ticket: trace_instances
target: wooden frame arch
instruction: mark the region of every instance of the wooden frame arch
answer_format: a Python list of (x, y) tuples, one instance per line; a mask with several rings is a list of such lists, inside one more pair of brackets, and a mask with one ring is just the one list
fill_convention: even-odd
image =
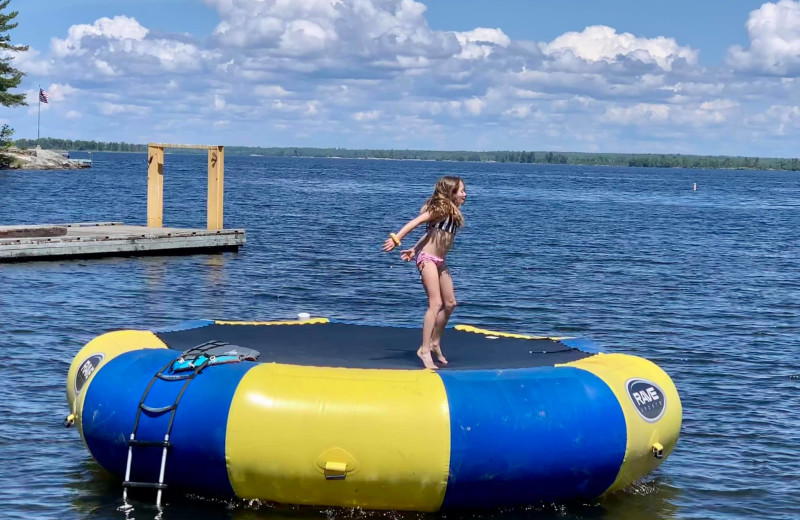
[(149, 143), (148, 148), (148, 184), (147, 207), (147, 227), (163, 228), (163, 186), (164, 164), (164, 150), (168, 148), (177, 149), (208, 149), (208, 180), (207, 203), (207, 230), (223, 230), (224, 154), (224, 146), (191, 145), (156, 143)]

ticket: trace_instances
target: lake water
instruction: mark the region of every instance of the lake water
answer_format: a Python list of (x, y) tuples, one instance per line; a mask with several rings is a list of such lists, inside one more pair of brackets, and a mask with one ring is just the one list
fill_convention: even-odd
[[(66, 372), (74, 354), (91, 338), (113, 328), (156, 328), (196, 318), (255, 320), (295, 317), (301, 312), (364, 323), (420, 325), (426, 302), (414, 267), (379, 249), (386, 236), (414, 216), (440, 174), (464, 176), (469, 195), (464, 210), (467, 223), (448, 259), (460, 304), (451, 321), (507, 331), (588, 336), (609, 351), (637, 354), (656, 362), (672, 376), (685, 406), (682, 434), (675, 452), (658, 470), (637, 486), (593, 503), (541, 504), (521, 509), (439, 515), (304, 508), (171, 495), (162, 518), (301, 519), (359, 518), (656, 519), (799, 518), (800, 508), (796, 434), (800, 429), (800, 281), (800, 175), (791, 172), (613, 168), (534, 165), (246, 157), (228, 156), (225, 165), (225, 226), (247, 229), (247, 245), (237, 253), (0, 264), (0, 376), (4, 397), (0, 404), (0, 517), (7, 519), (52, 518), (120, 519), (121, 485), (91, 460), (75, 429), (64, 429)], [(118, 221), (144, 225), (146, 218), (146, 154), (95, 154), (93, 169), (77, 171), (0, 171), (0, 224)], [(204, 227), (206, 178), (204, 156), (166, 155), (164, 225)], [(142, 495), (128, 518), (156, 518), (151, 495)]]

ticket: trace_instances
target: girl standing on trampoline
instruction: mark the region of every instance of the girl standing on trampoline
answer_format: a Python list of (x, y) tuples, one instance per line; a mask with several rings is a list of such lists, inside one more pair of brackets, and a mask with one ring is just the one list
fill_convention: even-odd
[(412, 248), (401, 251), (401, 258), (405, 261), (409, 261), (416, 256), (416, 263), (428, 300), (428, 308), (424, 318), (422, 334), (422, 343), (417, 352), (425, 367), (431, 369), (438, 369), (432, 358), (432, 352), (440, 364), (446, 365), (447, 361), (441, 350), (441, 339), (448, 320), (456, 305), (452, 279), (444, 259), (452, 246), (457, 230), (465, 224), (460, 208), (466, 198), (465, 184), (461, 178), (453, 176), (444, 176), (436, 182), (433, 194), (423, 205), (419, 216), (409, 222), (396, 233), (391, 233), (383, 245), (383, 251), (388, 252), (401, 245), (401, 239), (422, 223), (427, 223), (426, 233)]

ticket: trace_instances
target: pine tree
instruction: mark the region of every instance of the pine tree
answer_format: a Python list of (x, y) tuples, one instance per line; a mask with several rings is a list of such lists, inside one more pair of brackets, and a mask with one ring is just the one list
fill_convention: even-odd
[(6, 15), (6, 9), (11, 0), (0, 0), (0, 56), (0, 100), (0, 104), (9, 107), (13, 106), (26, 105), (24, 94), (12, 94), (7, 90), (17, 87), (25, 74), (11, 66), (11, 62), (14, 58), (9, 52), (23, 52), (28, 50), (28, 46), (18, 46), (10, 44), (10, 37), (7, 33), (17, 27), (18, 23), (11, 23), (13, 19), (17, 16), (18, 12), (14, 10)]
[[(10, 63), (13, 59), (11, 52), (23, 52), (28, 50), (28, 46), (15, 46), (10, 43), (10, 36), (6, 33), (17, 27), (18, 23), (10, 23), (17, 15), (18, 11), (13, 11), (7, 14), (5, 11), (11, 0), (0, 0), (0, 104), (8, 107), (26, 105), (24, 94), (17, 94), (9, 93), (8, 90), (18, 86), (24, 74), (20, 71), (12, 67)], [(5, 123), (0, 130), (0, 150), (6, 150), (12, 145), (13, 130)], [(0, 158), (0, 168), (6, 168), (14, 161), (8, 156), (3, 154)]]

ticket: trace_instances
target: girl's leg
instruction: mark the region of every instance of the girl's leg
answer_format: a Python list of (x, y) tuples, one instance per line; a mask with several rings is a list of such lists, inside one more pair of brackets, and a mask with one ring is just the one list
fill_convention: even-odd
[(434, 329), (431, 340), (431, 352), (436, 355), (438, 361), (443, 364), (449, 363), (441, 351), (441, 339), (449, 319), (456, 305), (453, 283), (449, 271), (446, 266), (439, 272), (439, 282), (440, 294), (442, 301), (442, 306), (437, 316)]
[(437, 316), (442, 306), (438, 270), (436, 265), (432, 262), (427, 262), (422, 265), (420, 270), (422, 281), (428, 300), (428, 308), (424, 318), (422, 334), (422, 344), (417, 353), (426, 368), (435, 369), (437, 368), (431, 357), (431, 340), (435, 325)]

